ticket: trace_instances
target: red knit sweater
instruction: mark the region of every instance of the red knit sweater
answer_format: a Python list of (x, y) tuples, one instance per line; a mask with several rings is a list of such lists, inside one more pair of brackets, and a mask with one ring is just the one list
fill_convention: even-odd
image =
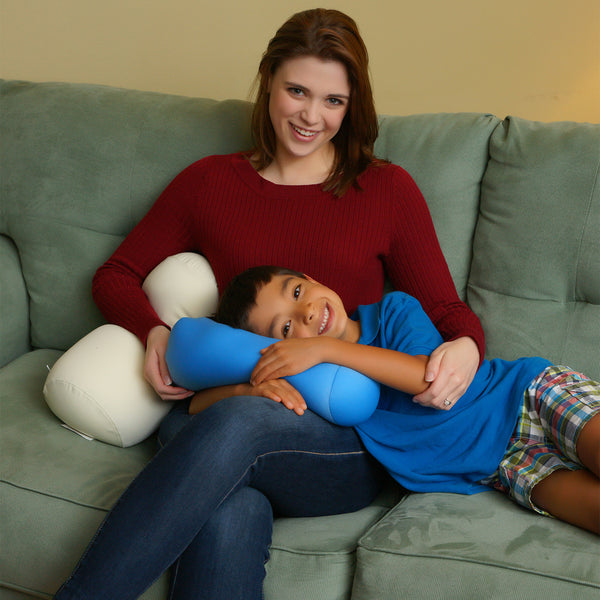
[(198, 251), (211, 263), (220, 291), (232, 277), (250, 266), (272, 264), (302, 271), (336, 291), (351, 314), (359, 305), (377, 302), (382, 296), (385, 269), (395, 287), (416, 297), (446, 340), (467, 335), (474, 338), (483, 357), (484, 337), (479, 320), (458, 297), (435, 233), (427, 206), (418, 188), (406, 171), (395, 165), (372, 166), (358, 178), (362, 191), (352, 189), (340, 199), (322, 190), (319, 185), (295, 186), (276, 185), (260, 177), (243, 154), (208, 157), (193, 164), (176, 177), (112, 256), (96, 273), (93, 284), (94, 298), (107, 320), (127, 328), (145, 342), (149, 330), (162, 322), (153, 310), (141, 288), (143, 280), (153, 268), (168, 256), (185, 251)]

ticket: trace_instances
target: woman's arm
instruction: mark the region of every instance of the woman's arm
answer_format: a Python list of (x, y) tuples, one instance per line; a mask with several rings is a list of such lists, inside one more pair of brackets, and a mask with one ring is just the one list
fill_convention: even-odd
[(446, 342), (432, 353), (427, 369), (426, 380), (432, 384), (425, 392), (416, 396), (415, 400), (424, 405), (446, 409), (445, 400), (455, 402), (464, 392), (472, 380), (483, 358), (485, 350), (485, 338), (479, 319), (459, 297), (440, 246), (426, 202), (417, 186), (408, 173), (398, 168), (395, 174), (398, 199), (393, 206), (393, 233), (389, 252), (386, 258), (386, 268), (395, 287), (417, 298)]
[(394, 287), (418, 299), (422, 307), (444, 339), (449, 341), (462, 337), (471, 337), (477, 344), (481, 358), (484, 354), (485, 346), (484, 333), (478, 318), (459, 297), (438, 239), (426, 201), (412, 177), (405, 171), (399, 168), (395, 171), (395, 188), (397, 196), (393, 204), (392, 231), (389, 251), (385, 258), (386, 268)]
[(108, 322), (121, 326), (135, 334), (144, 344), (151, 329), (159, 325), (165, 325), (155, 312), (142, 288), (142, 284), (147, 275), (160, 263), (169, 256), (193, 249), (195, 245), (193, 226), (194, 206), (197, 196), (198, 180), (193, 165), (176, 177), (163, 192), (148, 212), (127, 236), (109, 259), (97, 270), (92, 283), (92, 294), (97, 305)]
[(264, 349), (262, 355), (251, 376), (251, 382), (256, 386), (267, 380), (296, 374), (323, 362), (335, 364), (355, 370), (380, 383), (413, 395), (423, 392), (429, 385), (425, 380), (425, 370), (428, 359), (426, 356), (414, 356), (393, 350), (344, 341), (328, 337), (313, 337), (282, 340)]
[(165, 352), (170, 331), (154, 310), (142, 288), (142, 283), (151, 270), (167, 257), (189, 249), (193, 247), (193, 238), (190, 226), (192, 222), (193, 178), (190, 167), (174, 179), (140, 222), (125, 239), (109, 259), (97, 271), (92, 282), (92, 293), (95, 301), (107, 321), (121, 326), (135, 334), (146, 347), (144, 370), (145, 378), (162, 399), (169, 401), (179, 400), (190, 396), (192, 392), (179, 387), (173, 387), (165, 360)]

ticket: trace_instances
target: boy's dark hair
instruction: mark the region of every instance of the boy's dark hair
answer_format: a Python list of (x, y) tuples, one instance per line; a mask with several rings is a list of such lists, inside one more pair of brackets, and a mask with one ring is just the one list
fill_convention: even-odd
[(215, 321), (240, 329), (250, 330), (248, 323), (249, 312), (255, 305), (258, 292), (263, 286), (271, 281), (275, 275), (289, 275), (305, 279), (307, 278), (303, 273), (285, 268), (267, 265), (269, 266), (259, 266), (250, 268), (233, 278), (227, 286), (220, 298), (214, 318)]

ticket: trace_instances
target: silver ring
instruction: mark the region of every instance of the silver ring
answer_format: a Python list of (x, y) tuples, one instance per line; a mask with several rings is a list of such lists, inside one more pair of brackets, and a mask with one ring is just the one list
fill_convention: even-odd
[(451, 405), (451, 401), (448, 399), (447, 398), (444, 402), (445, 407), (446, 406), (450, 406)]

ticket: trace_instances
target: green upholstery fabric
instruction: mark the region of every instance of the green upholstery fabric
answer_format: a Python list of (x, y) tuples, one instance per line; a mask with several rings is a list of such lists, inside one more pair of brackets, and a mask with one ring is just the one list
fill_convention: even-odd
[(415, 599), (472, 600), (510, 598), (522, 600), (597, 599), (600, 595), (600, 546), (597, 536), (515, 506), (506, 496), (494, 491), (468, 496), (449, 494), (414, 494), (406, 497), (359, 541), (357, 571), (353, 591), (353, 600), (411, 600)]
[(11, 141), (2, 145), (3, 195), (0, 232), (12, 238), (18, 249), (30, 299), (31, 342), (34, 347), (66, 349), (103, 321), (91, 298), (90, 281), (95, 271), (141, 218), (171, 179), (186, 166), (205, 155), (231, 152), (250, 147), (248, 121), (250, 104), (239, 101), (220, 102), (95, 86), (60, 84), (33, 84), (21, 82), (1, 82), (0, 137)]
[[(0, 598), (48, 598), (73, 567), (96, 528), (121, 492), (155, 452), (155, 439), (126, 449), (84, 440), (63, 428), (44, 403), (41, 389), (48, 370), (63, 350), (103, 322), (90, 296), (92, 274), (144, 214), (167, 183), (184, 167), (207, 154), (249, 149), (249, 103), (190, 98), (88, 85), (0, 81), (0, 366), (0, 538)], [(483, 320), (490, 357), (540, 354), (600, 377), (600, 197), (599, 193), (600, 125), (547, 124), (475, 114), (382, 116), (376, 153), (406, 167), (423, 191), (457, 287)], [(440, 494), (409, 495), (402, 500), (395, 485), (372, 505), (352, 515), (276, 520), (265, 588), (266, 600), (376, 600), (422, 598), (598, 598), (598, 540), (568, 525), (524, 511), (496, 492), (469, 497)], [(145, 600), (166, 599), (166, 575), (143, 596)]]
[(559, 364), (566, 364), (600, 380), (600, 359), (598, 353), (600, 327), (600, 125), (565, 123), (542, 124), (511, 117), (493, 132), (490, 145), (490, 159), (483, 182), (480, 214), (473, 246), (474, 257), (469, 285), (468, 301), (481, 320), (486, 332), (488, 356), (511, 358), (526, 355), (542, 355)]
[(300, 597), (307, 600), (347, 600), (350, 596), (356, 561), (356, 541), (388, 511), (399, 499), (398, 489), (394, 485), (369, 507), (355, 513), (326, 517), (276, 520), (273, 535), (270, 560), (267, 564), (267, 576), (264, 588), (265, 598), (276, 600), (294, 600)]
[[(48, 597), (68, 575), (91, 539), (90, 533), (96, 529), (120, 493), (154, 453), (154, 440), (126, 449), (121, 449), (97, 442), (89, 442), (61, 427), (44, 402), (39, 392), (47, 374), (47, 366), (51, 366), (61, 353), (50, 350), (38, 350), (24, 355), (0, 371), (0, 405), (2, 409), (2, 454), (15, 459), (3, 462), (0, 483), (2, 514), (2, 545), (4, 549), (0, 563), (0, 584)], [(167, 584), (165, 578), (145, 594), (144, 599), (153, 600), (165, 597)], [(31, 559), (33, 547), (37, 558)]]
[(2, 272), (2, 284), (0, 288), (0, 315), (10, 315), (10, 319), (5, 317), (0, 319), (0, 365), (6, 364), (29, 350), (29, 318), (27, 290), (25, 284), (16, 247), (8, 237), (0, 234), (0, 272)]
[(466, 299), (466, 288), (472, 256), (472, 239), (477, 219), (481, 181), (487, 164), (489, 137), (500, 122), (497, 116), (465, 113), (461, 114), (432, 114), (397, 117), (386, 116), (380, 119), (380, 134), (375, 147), (376, 154), (404, 167), (412, 176), (424, 195), (430, 210), (439, 239), (460, 297)]

